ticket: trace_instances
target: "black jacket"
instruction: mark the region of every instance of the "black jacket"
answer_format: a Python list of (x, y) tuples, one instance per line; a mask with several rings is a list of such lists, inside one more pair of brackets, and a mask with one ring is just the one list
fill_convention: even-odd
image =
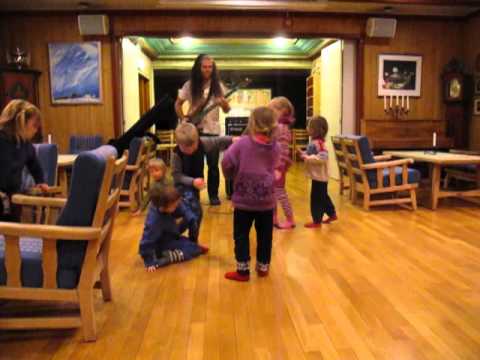
[(29, 142), (19, 142), (14, 138), (7, 135), (4, 131), (0, 130), (0, 191), (10, 195), (17, 192), (21, 189), (22, 175), (22, 171), (25, 166), (27, 167), (37, 184), (44, 182), (44, 177), (42, 169), (36, 155), (33, 145)]

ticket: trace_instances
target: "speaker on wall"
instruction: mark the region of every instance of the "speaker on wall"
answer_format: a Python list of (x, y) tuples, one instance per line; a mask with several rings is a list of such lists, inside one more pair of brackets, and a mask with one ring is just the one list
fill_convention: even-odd
[(109, 21), (108, 16), (104, 15), (78, 15), (78, 21), (79, 31), (81, 35), (108, 35), (109, 31)]
[(388, 18), (368, 18), (367, 23), (366, 32), (368, 37), (392, 38), (395, 36), (397, 21), (396, 19)]

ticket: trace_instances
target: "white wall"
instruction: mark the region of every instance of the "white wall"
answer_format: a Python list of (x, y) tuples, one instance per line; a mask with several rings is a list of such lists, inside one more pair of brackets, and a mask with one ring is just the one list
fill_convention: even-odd
[(342, 134), (355, 134), (356, 104), (356, 46), (354, 41), (349, 40), (347, 41), (343, 41), (343, 85), (342, 94), (343, 92), (341, 129)]
[(320, 60), (320, 69), (320, 115), (324, 116), (327, 120), (329, 125), (329, 131), (327, 135), (326, 142), (329, 153), (329, 166), (330, 176), (335, 179), (338, 179), (338, 169), (331, 140), (331, 136), (340, 134), (342, 130), (342, 69), (342, 41), (336, 41), (322, 50)]
[(154, 83), (153, 66), (151, 60), (134, 44), (127, 38), (122, 38), (122, 60), (123, 94), (124, 127), (124, 131), (126, 131), (140, 118), (139, 91), (139, 84), (138, 76), (140, 74), (149, 79), (150, 93), (150, 105), (154, 106)]

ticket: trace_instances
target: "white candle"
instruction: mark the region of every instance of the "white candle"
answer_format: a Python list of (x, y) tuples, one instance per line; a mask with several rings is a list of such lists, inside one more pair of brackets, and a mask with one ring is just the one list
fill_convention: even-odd
[(399, 104), (399, 97), (397, 94), (396, 99), (396, 106), (400, 105)]
[(404, 108), (404, 98), (406, 97), (402, 96), (401, 99), (401, 107)]
[(387, 106), (386, 94), (385, 96), (384, 94), (384, 110), (386, 110)]
[(51, 144), (52, 142), (52, 135), (50, 134), (48, 134), (48, 144)]
[(409, 96), (407, 96), (407, 110), (411, 109), (410, 108), (409, 101)]
[(393, 97), (394, 96), (390, 95), (390, 108), (392, 108), (392, 101)]
[(433, 146), (435, 149), (437, 140), (437, 136), (436, 132), (433, 132)]

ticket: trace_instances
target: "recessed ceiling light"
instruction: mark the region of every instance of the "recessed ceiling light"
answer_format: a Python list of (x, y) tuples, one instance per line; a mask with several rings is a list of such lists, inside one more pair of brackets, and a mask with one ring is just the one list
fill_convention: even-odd
[(185, 47), (187, 48), (192, 46), (194, 42), (194, 38), (187, 36), (185, 37), (181, 37), (179, 40), (179, 42), (180, 46)]
[(278, 36), (280, 37), (276, 37), (273, 39), (273, 43), (278, 47), (285, 47), (287, 44), (288, 40), (284, 37)]

